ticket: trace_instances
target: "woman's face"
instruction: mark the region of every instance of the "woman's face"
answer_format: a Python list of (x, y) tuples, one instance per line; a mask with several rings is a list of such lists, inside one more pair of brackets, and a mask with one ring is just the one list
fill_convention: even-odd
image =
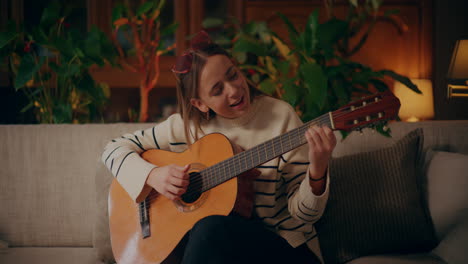
[(213, 55), (208, 58), (201, 72), (199, 80), (199, 98), (192, 98), (190, 102), (202, 112), (206, 113), (210, 109), (220, 116), (227, 118), (236, 118), (241, 116), (247, 112), (250, 106), (250, 99), (249, 88), (245, 79), (241, 72), (234, 66), (229, 58), (223, 55)]

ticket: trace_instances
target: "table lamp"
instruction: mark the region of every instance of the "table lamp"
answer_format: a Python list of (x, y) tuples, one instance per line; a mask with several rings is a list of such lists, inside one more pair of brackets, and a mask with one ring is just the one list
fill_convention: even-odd
[(447, 76), (448, 80), (447, 98), (458, 97), (468, 97), (468, 39), (463, 39), (457, 41), (453, 52)]
[(399, 114), (400, 119), (407, 122), (416, 122), (422, 120), (426, 120), (434, 118), (434, 108), (433, 95), (432, 84), (430, 80), (424, 79), (410, 79), (422, 92), (422, 94), (419, 94), (410, 89), (403, 84), (399, 82), (395, 82), (394, 89), (394, 94), (400, 99), (401, 105), (400, 109)]

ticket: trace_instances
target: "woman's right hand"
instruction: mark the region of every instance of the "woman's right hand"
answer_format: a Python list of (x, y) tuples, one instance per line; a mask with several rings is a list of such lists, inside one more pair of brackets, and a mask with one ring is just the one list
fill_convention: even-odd
[(146, 184), (152, 187), (159, 193), (171, 200), (179, 200), (181, 196), (185, 193), (189, 184), (189, 178), (188, 171), (191, 165), (187, 165), (183, 167), (176, 165), (172, 164), (166, 166), (154, 168), (150, 173), (146, 181)]

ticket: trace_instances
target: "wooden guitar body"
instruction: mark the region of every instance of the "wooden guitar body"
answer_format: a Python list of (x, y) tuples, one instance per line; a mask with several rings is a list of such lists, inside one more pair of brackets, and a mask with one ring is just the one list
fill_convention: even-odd
[[(139, 204), (135, 203), (115, 178), (111, 185), (108, 204), (112, 248), (116, 261), (120, 264), (133, 264), (162, 263), (197, 221), (209, 215), (228, 215), (232, 210), (236, 200), (237, 188), (237, 178), (233, 178), (205, 192), (195, 202), (177, 204), (161, 195), (153, 194), (148, 206), (151, 236), (143, 238), (142, 229), (140, 225)], [(189, 173), (203, 169), (233, 156), (233, 147), (227, 138), (221, 134), (211, 134), (204, 137), (195, 143), (186, 152), (178, 153), (161, 150), (149, 150), (143, 153), (142, 158), (159, 167), (171, 164), (176, 164), (182, 166), (189, 164), (193, 165)]]

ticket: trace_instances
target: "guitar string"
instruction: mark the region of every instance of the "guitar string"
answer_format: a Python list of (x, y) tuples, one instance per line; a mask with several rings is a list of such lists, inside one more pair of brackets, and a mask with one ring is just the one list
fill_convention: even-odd
[[(242, 152), (232, 157), (213, 166), (217, 166), (221, 163), (228, 163), (222, 167), (228, 168), (230, 172), (234, 170), (234, 173), (224, 173), (223, 175), (229, 174), (231, 175), (237, 173), (236, 169), (239, 168), (239, 160), (248, 153), (251, 152), (255, 153), (256, 150), (259, 161), (266, 159), (271, 159), (278, 156), (274, 150), (272, 155), (272, 151), (277, 145), (278, 150), (281, 143), (281, 137), (289, 132), (286, 133), (268, 141), (262, 143), (249, 150), (246, 152)], [(308, 127), (309, 123), (307, 123), (302, 126), (294, 130), (290, 131), (294, 133), (293, 138), (299, 142), (294, 142), (294, 144), (290, 144), (290, 150), (296, 147), (300, 143), (305, 141), (298, 138), (298, 134), (302, 134), (303, 130), (305, 131)], [(206, 171), (205, 170), (205, 175), (208, 179), (212, 179), (214, 177), (207, 177), (213, 175)], [(197, 179), (190, 182), (193, 184), (200, 183), (198, 182), (203, 181), (203, 179)], [(261, 156), (260, 152), (268, 152), (265, 156)], [(323, 121), (323, 117), (321, 120), (317, 120), (317, 122)], [(285, 153), (283, 148), (281, 152)], [(265, 162), (259, 162), (261, 164)], [(211, 181), (206, 183), (212, 183)], [(268, 147), (263, 147), (266, 145)], [(288, 152), (289, 150), (285, 151)]]
[[(211, 183), (211, 179), (215, 178), (214, 177), (210, 177), (208, 176), (223, 175), (233, 175), (237, 171), (231, 172), (233, 168), (234, 163), (236, 163), (234, 159), (230, 159), (225, 161), (229, 164), (225, 166), (217, 166), (215, 169), (214, 167), (215, 173), (211, 173), (207, 175), (204, 175), (208, 178), (208, 183)], [(298, 145), (301, 141), (301, 140), (298, 136), (298, 135), (302, 134), (302, 130), (306, 130), (307, 126), (301, 126), (300, 129), (296, 129), (289, 132), (293, 132), (293, 140), (289, 140), (289, 146), (287, 149), (289, 148), (294, 149), (296, 145)], [(147, 197), (146, 202), (146, 208), (150, 207), (149, 206), (149, 203), (159, 196), (158, 195), (157, 193)], [(266, 145), (265, 142), (255, 147), (258, 148), (257, 153), (258, 153), (262, 152), (262, 148), (263, 148), (263, 152), (264, 151), (268, 150), (268, 152), (274, 147), (270, 147), (264, 148), (266, 147), (261, 147), (262, 145)], [(223, 172), (225, 173), (219, 173), (221, 169), (221, 168), (228, 169), (229, 173)], [(247, 155), (239, 155), (238, 159), (244, 158), (245, 160)], [(198, 192), (188, 192), (187, 194), (189, 195), (194, 194), (198, 194)], [(238, 165), (236, 164), (234, 167), (234, 171)], [(283, 153), (284, 149), (285, 148), (281, 148)], [(239, 153), (239, 154), (243, 154), (246, 152), (241, 152), (243, 153)], [(262, 160), (261, 156), (258, 160)], [(259, 161), (255, 163), (263, 163)], [(141, 205), (142, 209), (145, 206)], [(199, 173), (197, 176), (201, 176)], [(284, 133), (283, 135), (280, 136), (284, 136)], [(195, 190), (197, 190), (196, 187)], [(197, 181), (196, 179), (195, 182)]]
[[(226, 160), (212, 166), (209, 172), (207, 169), (198, 172), (196, 179), (191, 181), (192, 190), (199, 190), (205, 181), (205, 186), (210, 186), (208, 189), (214, 188), (213, 183), (222, 182), (226, 181), (240, 174), (235, 174), (242, 170), (243, 172), (242, 166), (239, 166), (239, 162), (242, 158), (247, 159), (245, 151), (233, 156)], [(294, 142), (293, 147), (289, 150), (285, 151), (287, 152), (295, 148), (297, 144), (305, 143), (303, 136), (298, 137), (298, 134), (303, 134), (311, 125), (320, 124), (326, 124), (330, 125), (329, 121), (329, 113), (327, 113), (313, 120), (312, 120), (297, 128), (284, 134), (262, 143), (253, 148), (257, 148), (257, 156), (261, 161), (264, 156), (260, 156), (260, 151), (264, 151), (266, 155), (264, 159), (270, 159), (278, 156), (274, 150), (276, 144), (277, 148), (279, 142), (281, 146), (282, 141), (280, 138), (286, 135), (294, 134), (294, 140), (300, 142)], [(334, 119), (338, 118), (349, 113), (338, 113), (333, 115)], [(224, 175), (224, 177), (221, 181), (215, 177), (217, 175)], [(198, 194), (198, 191), (187, 192), (186, 195)], [(268, 154), (272, 154), (272, 149), (274, 154), (270, 158)], [(224, 174), (220, 173), (222, 167), (224, 170)], [(344, 110), (350, 109), (350, 107), (339, 109)], [(281, 152), (285, 153), (283, 148), (281, 147)], [(226, 174), (226, 167), (230, 171)], [(251, 164), (245, 167), (253, 167)], [(289, 139), (290, 146), (291, 148), (291, 140)], [(224, 166), (219, 166), (222, 162)], [(214, 173), (210, 172), (214, 169)], [(201, 174), (205, 171), (204, 175)], [(261, 147), (262, 145), (267, 147)], [(265, 162), (259, 162), (262, 164)]]

